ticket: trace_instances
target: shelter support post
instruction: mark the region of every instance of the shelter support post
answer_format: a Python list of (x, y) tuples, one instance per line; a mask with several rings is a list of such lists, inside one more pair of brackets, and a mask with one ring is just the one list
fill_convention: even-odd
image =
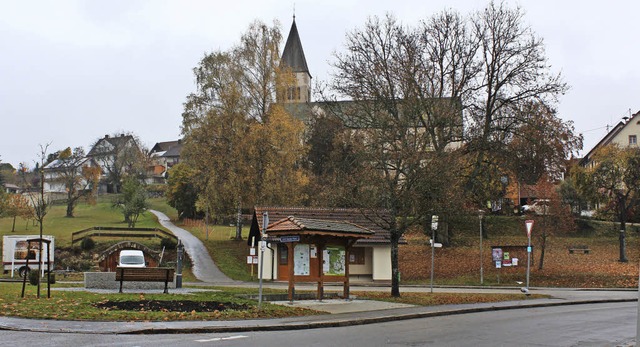
[(324, 296), (324, 274), (323, 265), (324, 261), (323, 257), (324, 249), (324, 243), (316, 243), (318, 263), (318, 275), (317, 300), (322, 300)]
[(289, 301), (293, 303), (294, 297), (295, 287), (295, 283), (294, 260), (294, 243), (287, 243), (288, 255), (288, 269), (289, 273), (288, 284), (288, 293)]

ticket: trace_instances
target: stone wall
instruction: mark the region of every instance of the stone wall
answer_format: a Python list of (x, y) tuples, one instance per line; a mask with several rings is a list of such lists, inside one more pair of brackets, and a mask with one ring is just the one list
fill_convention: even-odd
[[(88, 289), (113, 289), (118, 290), (119, 288), (120, 282), (115, 280), (116, 276), (116, 272), (84, 272), (84, 286)], [(123, 281), (123, 289), (164, 289), (164, 282), (139, 282)], [(175, 275), (173, 281), (168, 283), (168, 288), (176, 289)]]

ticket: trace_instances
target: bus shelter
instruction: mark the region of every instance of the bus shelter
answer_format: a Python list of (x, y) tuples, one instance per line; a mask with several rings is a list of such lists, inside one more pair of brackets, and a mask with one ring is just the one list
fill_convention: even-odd
[(349, 222), (303, 218), (289, 216), (268, 225), (266, 233), (262, 235), (262, 240), (278, 245), (279, 257), (286, 265), (279, 271), (286, 271), (288, 282), (288, 297), (291, 302), (294, 298), (296, 282), (317, 282), (317, 299), (322, 300), (325, 282), (338, 282), (343, 283), (343, 295), (345, 299), (349, 298), (349, 259), (351, 249), (357, 240), (373, 237), (374, 232), (358, 225)]

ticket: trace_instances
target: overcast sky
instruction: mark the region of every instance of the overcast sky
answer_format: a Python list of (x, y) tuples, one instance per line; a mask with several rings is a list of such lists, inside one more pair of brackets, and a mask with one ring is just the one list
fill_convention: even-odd
[[(17, 166), (21, 161), (33, 166), (39, 152), (39, 145), (51, 143), (50, 152), (68, 147), (83, 147), (88, 151), (91, 144), (106, 134), (134, 132), (149, 149), (157, 142), (176, 140), (180, 135), (182, 105), (187, 94), (195, 89), (192, 70), (205, 53), (220, 49), (224, 50), (236, 43), (251, 21), (258, 19), (269, 23), (278, 19), (285, 37), (291, 25), (294, 3), (280, 0), (190, 1), (96, 1), (0, 1), (0, 160)], [(559, 117), (575, 122), (576, 131), (585, 135), (585, 153), (607, 133), (607, 127), (616, 124), (624, 116), (640, 111), (640, 37), (637, 23), (640, 1), (585, 1), (523, 0), (506, 2), (526, 9), (525, 21), (545, 40), (548, 59), (554, 71), (561, 72), (572, 89), (560, 100)], [(392, 13), (405, 24), (413, 25), (448, 6), (465, 14), (483, 8), (487, 2), (475, 0), (413, 0), (409, 1), (339, 0), (295, 0), (296, 21), (310, 71), (315, 81), (327, 79), (333, 52), (342, 50), (346, 31), (362, 26), (368, 16)]]

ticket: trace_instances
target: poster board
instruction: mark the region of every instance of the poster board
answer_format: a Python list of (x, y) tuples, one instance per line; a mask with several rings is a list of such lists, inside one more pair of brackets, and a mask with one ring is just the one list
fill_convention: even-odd
[(308, 244), (296, 244), (294, 248), (294, 275), (299, 276), (309, 276), (310, 272), (310, 250)]
[(346, 254), (344, 246), (327, 246), (323, 251), (323, 273), (326, 275), (341, 276), (345, 276), (346, 262)]

